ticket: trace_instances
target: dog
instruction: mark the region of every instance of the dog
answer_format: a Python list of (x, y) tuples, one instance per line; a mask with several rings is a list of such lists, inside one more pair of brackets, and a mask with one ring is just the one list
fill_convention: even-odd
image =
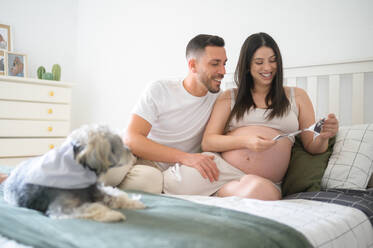
[(52, 150), (42, 156), (27, 160), (18, 165), (4, 182), (4, 200), (13, 205), (37, 210), (52, 218), (81, 218), (104, 222), (108, 222), (125, 220), (125, 216), (120, 212), (110, 208), (144, 209), (145, 205), (137, 199), (132, 199), (124, 192), (118, 189), (103, 186), (98, 179), (102, 175), (110, 168), (125, 165), (131, 166), (136, 162), (136, 158), (124, 145), (121, 138), (104, 125), (85, 125), (71, 133), (60, 147)]

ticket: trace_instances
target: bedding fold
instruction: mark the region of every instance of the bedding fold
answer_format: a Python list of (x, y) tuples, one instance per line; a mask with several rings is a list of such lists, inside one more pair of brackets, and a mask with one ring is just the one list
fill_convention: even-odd
[(342, 189), (326, 189), (326, 190), (314, 192), (303, 192), (290, 195), (284, 198), (289, 200), (292, 199), (301, 199), (319, 201), (323, 202), (332, 203), (344, 206), (351, 207), (361, 210), (368, 217), (373, 227), (373, 188), (365, 191), (360, 190)]
[(142, 200), (148, 207), (144, 210), (122, 210), (128, 219), (124, 222), (112, 223), (102, 223), (88, 220), (76, 219), (67, 219), (61, 220), (51, 219), (36, 211), (28, 209), (10, 206), (3, 199), (3, 192), (0, 184), (0, 234), (15, 241), (35, 247), (62, 247), (77, 247), (81, 248), (90, 247), (156, 247), (225, 247), (312, 247), (303, 234), (288, 226), (265, 218), (227, 209), (199, 204), (184, 200), (160, 195), (142, 194)]

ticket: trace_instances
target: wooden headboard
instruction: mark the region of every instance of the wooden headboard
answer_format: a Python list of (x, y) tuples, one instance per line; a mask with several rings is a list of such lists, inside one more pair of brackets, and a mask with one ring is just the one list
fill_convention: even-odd
[[(296, 86), (305, 89), (310, 97), (316, 113), (316, 119), (323, 117), (332, 112), (336, 114), (340, 122), (340, 125), (347, 125), (367, 123), (373, 123), (373, 112), (371, 109), (373, 105), (373, 58), (356, 60), (316, 65), (299, 66), (284, 68), (284, 84), (288, 86)], [(223, 89), (234, 87), (233, 78), (233, 72), (225, 76)]]

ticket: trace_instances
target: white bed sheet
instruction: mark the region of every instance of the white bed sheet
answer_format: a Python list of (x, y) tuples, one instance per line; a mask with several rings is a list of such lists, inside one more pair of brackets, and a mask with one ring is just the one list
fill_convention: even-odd
[(9, 239), (1, 235), (0, 236), (0, 247), (3, 248), (33, 248), (30, 246), (23, 245), (15, 241)]
[[(373, 229), (370, 222), (364, 213), (356, 209), (335, 204), (300, 199), (292, 200), (270, 201), (265, 201), (232, 197), (223, 198), (200, 196), (179, 196), (174, 196), (175, 197), (202, 204), (217, 206), (263, 217), (280, 222), (294, 228), (303, 234), (310, 242), (315, 247), (325, 248), (334, 247), (344, 247), (348, 248), (361, 247), (366, 247), (373, 248)], [(13, 248), (29, 248), (29, 246), (25, 246), (1, 236), (0, 237), (0, 247)]]
[(310, 242), (315, 247), (325, 248), (332, 247), (344, 247), (348, 248), (359, 247), (373, 247), (373, 229), (371, 224), (366, 215), (360, 210), (350, 207), (316, 201), (298, 199), (294, 200), (265, 201), (232, 197), (223, 198), (200, 196), (173, 196), (194, 202), (203, 204), (216, 206), (239, 211), (271, 219), (287, 225), (294, 228), (303, 234)]

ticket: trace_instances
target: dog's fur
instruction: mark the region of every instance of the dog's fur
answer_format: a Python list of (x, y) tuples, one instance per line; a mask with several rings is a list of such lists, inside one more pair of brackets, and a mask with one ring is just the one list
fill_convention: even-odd
[[(84, 218), (99, 221), (117, 221), (124, 220), (125, 216), (120, 212), (109, 208), (122, 208), (141, 209), (146, 207), (140, 201), (129, 198), (126, 193), (117, 189), (103, 186), (98, 182), (86, 188), (80, 189), (65, 189), (49, 187), (33, 184), (23, 182), (28, 174), (28, 168), (25, 166), (16, 173), (12, 173), (10, 177), (4, 182), (4, 199), (8, 202), (14, 205), (34, 209), (40, 211), (53, 218)], [(91, 170), (95, 172), (98, 177), (112, 167), (126, 165), (135, 163), (136, 159), (134, 155), (124, 146), (120, 137), (111, 131), (107, 126), (99, 125), (93, 125), (89, 126), (84, 126), (72, 132), (69, 138), (76, 144), (74, 147), (74, 156), (79, 165), (86, 166)]]

